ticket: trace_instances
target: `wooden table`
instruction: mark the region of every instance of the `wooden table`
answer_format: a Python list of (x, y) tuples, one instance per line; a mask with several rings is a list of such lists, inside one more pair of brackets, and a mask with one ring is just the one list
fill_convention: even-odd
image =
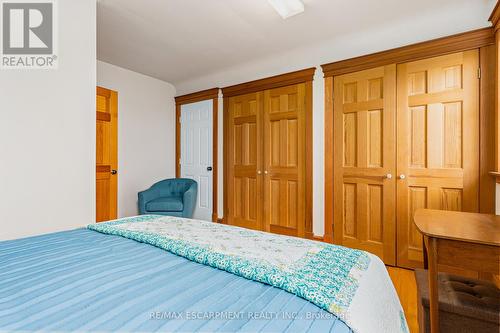
[(424, 235), (424, 261), (427, 261), (429, 278), (430, 324), (432, 333), (439, 333), (438, 286), (438, 265), (442, 264), (468, 270), (500, 275), (500, 216), (482, 214), (423, 209), (418, 209), (414, 215), (414, 222), (419, 231)]

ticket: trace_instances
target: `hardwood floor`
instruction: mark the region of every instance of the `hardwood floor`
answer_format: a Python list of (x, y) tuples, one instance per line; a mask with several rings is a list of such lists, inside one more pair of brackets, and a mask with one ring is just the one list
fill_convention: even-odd
[(413, 270), (404, 269), (400, 268), (387, 266), (388, 271), (399, 297), (404, 310), (408, 325), (411, 333), (418, 333), (419, 331), (418, 327), (417, 306), (417, 291), (416, 282)]

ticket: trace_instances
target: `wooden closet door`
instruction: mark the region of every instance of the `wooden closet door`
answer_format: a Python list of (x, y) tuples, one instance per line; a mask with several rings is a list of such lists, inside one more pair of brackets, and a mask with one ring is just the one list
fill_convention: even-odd
[(392, 175), (395, 171), (395, 137), (396, 65), (387, 66), (334, 77), (334, 200), (334, 242), (349, 247), (365, 250), (378, 255), (386, 264), (395, 265), (395, 181)]
[(305, 237), (305, 230), (306, 191), (305, 186), (305, 148), (306, 144), (305, 133), (305, 119), (306, 107), (305, 103), (306, 85), (304, 83), (264, 91), (264, 131), (263, 135), (264, 149), (264, 223), (265, 230), (274, 233)]
[(479, 104), (478, 51), (474, 50), (398, 65), (398, 175), (397, 179), (398, 265), (411, 268), (422, 266), (422, 237), (413, 223), (413, 214), (416, 209), (421, 208), (477, 212), (478, 208), (479, 120), (478, 108)]
[(228, 122), (228, 172), (227, 189), (228, 197), (228, 214), (226, 218), (228, 224), (262, 231), (262, 179), (257, 174), (258, 169), (262, 165), (261, 136), (262, 92), (228, 98), (228, 111), (229, 115)]
[(101, 87), (97, 87), (96, 92), (96, 222), (101, 222), (111, 220), (117, 218), (117, 194), (118, 184), (117, 180), (118, 158), (118, 132), (117, 128), (118, 118), (118, 97), (117, 92), (107, 89)]

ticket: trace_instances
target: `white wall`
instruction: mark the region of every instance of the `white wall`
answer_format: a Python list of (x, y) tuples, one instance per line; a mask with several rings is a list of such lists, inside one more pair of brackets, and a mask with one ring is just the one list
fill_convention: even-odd
[(0, 70), (0, 240), (10, 239), (72, 228), (93, 222), (95, 218), (95, 150), (94, 146), (95, 126), (96, 14), (96, 0), (80, 0), (76, 1), (58, 1), (59, 37), (58, 70)]
[[(474, 3), (461, 3), (448, 11), (444, 20), (442, 12), (430, 12), (411, 21), (392, 21), (385, 27), (345, 35), (341, 38), (325, 41), (321, 43), (300, 47), (294, 50), (270, 57), (257, 59), (252, 62), (208, 75), (181, 82), (175, 85), (179, 95), (215, 87), (223, 87), (248, 81), (311, 67), (317, 67), (313, 85), (313, 201), (313, 230), (315, 235), (324, 235), (324, 84), (320, 65), (331, 62), (437, 38), (462, 32), (489, 26), (487, 19), (490, 12), (478, 13)], [(223, 152), (222, 141), (222, 134), (219, 138), (220, 146), (219, 151)], [(219, 203), (223, 201), (219, 192)], [(223, 210), (219, 207), (219, 216)], [(460, 22), (454, 25), (449, 22)], [(219, 112), (220, 119), (224, 116)]]
[(175, 177), (175, 89), (171, 84), (128, 70), (103, 62), (97, 61), (97, 84), (101, 86), (118, 92), (118, 217), (137, 215), (137, 192), (148, 188), (155, 182), (163, 179)]

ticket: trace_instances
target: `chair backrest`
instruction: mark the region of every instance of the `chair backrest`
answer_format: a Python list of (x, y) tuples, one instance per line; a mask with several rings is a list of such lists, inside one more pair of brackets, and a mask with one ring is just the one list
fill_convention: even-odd
[(197, 187), (197, 182), (191, 179), (185, 178), (175, 178), (163, 180), (152, 185), (151, 188), (158, 189), (162, 197), (182, 197), (186, 191), (187, 191), (193, 186)]

